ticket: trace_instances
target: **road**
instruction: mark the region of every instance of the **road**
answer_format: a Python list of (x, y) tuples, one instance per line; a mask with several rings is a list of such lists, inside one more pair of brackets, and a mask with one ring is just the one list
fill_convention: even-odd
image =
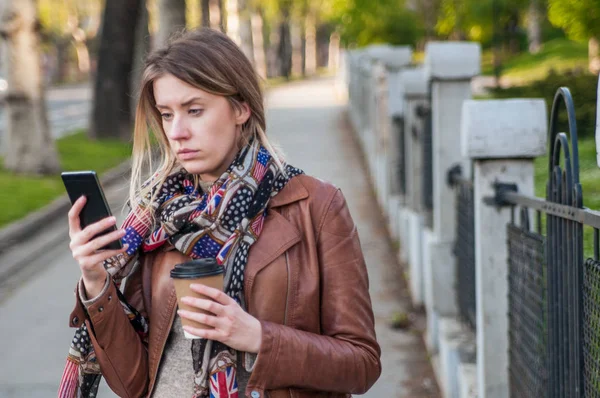
[[(330, 77), (283, 85), (270, 91), (267, 103), (268, 134), (282, 147), (287, 156), (289, 163), (301, 168), (307, 173), (332, 182), (342, 189), (358, 229), (370, 277), (370, 290), (376, 321), (376, 333), (382, 349), (383, 374), (364, 398), (435, 398), (439, 396), (433, 375), (421, 337), (414, 329), (394, 330), (387, 325), (394, 314), (410, 312), (409, 296), (402, 278), (402, 270), (396, 259), (395, 250), (387, 237), (384, 220), (376, 205), (359, 149), (349, 128), (344, 114), (345, 102)], [(64, 242), (28, 267), (29, 277), (0, 303), (0, 398), (47, 397), (55, 395), (73, 330), (67, 327), (68, 316), (74, 303), (73, 290), (78, 278), (78, 269), (67, 247), (66, 218), (50, 228), (52, 234), (63, 234)], [(113, 210), (120, 208), (126, 187), (120, 187), (120, 191), (109, 190), (107, 196)], [(99, 397), (114, 396), (104, 389)]]

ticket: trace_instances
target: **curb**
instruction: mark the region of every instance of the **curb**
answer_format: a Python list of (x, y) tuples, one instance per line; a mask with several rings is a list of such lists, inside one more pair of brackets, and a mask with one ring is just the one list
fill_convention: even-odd
[[(24, 218), (16, 221), (1, 229), (0, 230), (0, 256), (16, 243), (21, 242), (43, 232), (44, 230), (43, 226), (46, 225), (60, 217), (64, 217), (72, 205), (66, 193), (40, 209), (28, 215)], [(131, 160), (127, 160), (104, 173), (100, 178), (100, 182), (105, 189), (115, 183), (122, 179), (127, 180), (131, 169)]]

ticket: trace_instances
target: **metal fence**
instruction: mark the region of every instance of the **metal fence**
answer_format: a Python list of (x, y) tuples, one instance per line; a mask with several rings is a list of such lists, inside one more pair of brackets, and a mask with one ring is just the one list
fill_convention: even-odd
[(472, 330), (476, 330), (476, 307), (475, 274), (475, 229), (474, 206), (474, 193), (472, 180), (463, 178), (462, 175), (462, 170), (460, 166), (456, 166), (448, 172), (448, 184), (455, 189), (456, 197), (456, 238), (453, 250), (456, 259), (457, 301), (460, 317)]
[(510, 397), (546, 397), (546, 388), (548, 380), (547, 343), (545, 328), (547, 323), (545, 306), (546, 300), (546, 293), (545, 256), (544, 252), (545, 242), (544, 236), (537, 232), (531, 231), (529, 220), (529, 210), (523, 207), (520, 214), (520, 226), (515, 221), (515, 212), (513, 208), (513, 221), (507, 226), (508, 248), (509, 282), (509, 355), (510, 367), (509, 371)]
[[(576, 124), (573, 101), (568, 89), (562, 88), (557, 91), (551, 111), (547, 192), (545, 199), (519, 194), (514, 185), (497, 182), (495, 204), (521, 207), (524, 218), (528, 208), (538, 213), (538, 232), (530, 232), (528, 227), (509, 225), (509, 257), (510, 271), (509, 296), (511, 301), (509, 321), (510, 339), (509, 365), (511, 397), (531, 397), (538, 396), (567, 398), (580, 397), (600, 397), (600, 292), (600, 247), (599, 243), (600, 213), (584, 208), (582, 189), (579, 180), (579, 161)], [(584, 225), (594, 228), (594, 257), (584, 261), (583, 232)], [(559, 114), (565, 109), (568, 122), (568, 134), (558, 131)], [(541, 232), (542, 218), (545, 218), (545, 237)], [(543, 247), (543, 257), (539, 256)]]
[(397, 166), (398, 190), (401, 195), (406, 195), (406, 172), (407, 168), (406, 163), (405, 135), (404, 118), (400, 117), (392, 117), (392, 128), (397, 132), (396, 136), (398, 141), (398, 150), (399, 158), (397, 162)]
[(418, 108), (417, 113), (419, 117), (424, 118), (424, 125), (422, 139), (422, 155), (423, 167), (422, 188), (422, 212), (425, 226), (429, 228), (433, 228), (433, 148), (431, 100), (431, 88), (430, 86), (429, 95), (429, 107), (422, 106)]

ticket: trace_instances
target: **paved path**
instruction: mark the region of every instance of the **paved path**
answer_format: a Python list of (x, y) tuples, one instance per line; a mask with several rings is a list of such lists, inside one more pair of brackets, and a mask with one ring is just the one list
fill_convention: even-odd
[[(344, 117), (344, 100), (336, 94), (332, 79), (319, 79), (306, 82), (299, 82), (273, 89), (268, 97), (268, 132), (287, 152), (289, 162), (302, 168), (308, 173), (332, 182), (341, 188), (347, 199), (358, 228), (369, 271), (371, 292), (376, 320), (377, 336), (382, 348), (383, 374), (373, 388), (364, 396), (370, 398), (407, 398), (438, 397), (437, 389), (421, 338), (415, 329), (394, 330), (387, 326), (392, 315), (409, 311), (408, 294), (401, 278), (402, 272), (386, 233), (383, 219), (375, 205), (375, 200), (365, 173), (362, 158)], [(57, 224), (52, 232), (65, 235), (65, 243), (29, 267), (30, 279), (0, 304), (0, 397), (49, 397), (55, 394), (72, 332), (66, 325), (68, 315), (73, 305), (73, 288), (78, 277), (78, 270), (67, 248), (66, 221)], [(124, 192), (109, 191), (107, 195), (113, 209), (118, 209)], [(99, 397), (114, 396), (104, 389)]]

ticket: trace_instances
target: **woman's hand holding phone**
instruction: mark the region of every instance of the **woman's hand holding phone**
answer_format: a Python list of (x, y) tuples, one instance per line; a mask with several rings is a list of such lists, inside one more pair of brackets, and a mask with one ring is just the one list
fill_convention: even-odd
[(118, 250), (98, 250), (111, 242), (120, 239), (125, 235), (125, 231), (120, 229), (98, 237), (94, 239), (92, 238), (117, 223), (115, 217), (107, 217), (82, 229), (79, 216), (86, 202), (86, 198), (82, 195), (73, 205), (68, 214), (69, 224), (69, 234), (71, 241), (69, 246), (72, 252), (73, 257), (78, 263), (80, 267), (86, 291), (89, 297), (95, 297), (101, 292), (105, 284), (107, 273), (103, 266), (103, 261), (127, 250), (127, 245)]

